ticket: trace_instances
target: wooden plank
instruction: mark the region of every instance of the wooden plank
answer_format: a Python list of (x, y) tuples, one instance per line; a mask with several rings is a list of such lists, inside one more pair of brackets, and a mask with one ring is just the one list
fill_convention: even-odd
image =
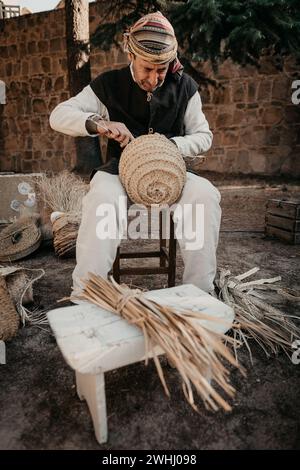
[(274, 227), (269, 225), (266, 225), (265, 230), (266, 235), (269, 236), (276, 237), (284, 241), (286, 241), (292, 244), (299, 244), (300, 242), (300, 232), (293, 232), (285, 230), (281, 228)]
[(142, 267), (130, 267), (126, 268), (120, 268), (120, 275), (138, 275), (159, 274), (168, 274), (169, 272), (169, 268), (167, 267), (148, 267), (150, 268)]
[(282, 228), (289, 231), (293, 232), (297, 232), (300, 231), (300, 220), (292, 219), (293, 218), (282, 217), (266, 213), (266, 224), (275, 227)]
[(287, 217), (296, 219), (300, 218), (300, 200), (292, 200), (274, 199), (270, 199), (267, 203), (267, 213), (273, 214), (274, 215), (278, 215), (283, 217)]
[(145, 258), (150, 258), (159, 257), (161, 256), (161, 252), (159, 251), (150, 251), (146, 252), (134, 252), (120, 253), (120, 258), (122, 259), (126, 259)]

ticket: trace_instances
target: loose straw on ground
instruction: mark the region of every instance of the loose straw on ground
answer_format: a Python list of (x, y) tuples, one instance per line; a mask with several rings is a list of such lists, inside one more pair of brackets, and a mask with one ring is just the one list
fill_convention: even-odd
[[(248, 350), (252, 362), (252, 354), (249, 340), (254, 339), (267, 355), (276, 354), (281, 348), (288, 356), (288, 352), (292, 350), (292, 344), (295, 338), (300, 338), (300, 329), (291, 319), (299, 319), (299, 317), (289, 315), (267, 303), (267, 293), (277, 294), (281, 300), (285, 299), (291, 302), (299, 302), (300, 298), (299, 293), (279, 286), (274, 286), (273, 283), (281, 280), (280, 276), (267, 279), (261, 279), (245, 282), (242, 281), (260, 270), (256, 267), (238, 276), (233, 276), (229, 270), (224, 269), (220, 269), (219, 274), (219, 278), (216, 283), (218, 288), (220, 289), (219, 298), (235, 310), (235, 319), (232, 328), (233, 336), (235, 341), (233, 342), (236, 359), (237, 357), (237, 350), (240, 345), (244, 344)], [(262, 300), (262, 290), (265, 294)]]
[(160, 363), (155, 352), (154, 346), (158, 345), (165, 353), (167, 357), (178, 370), (182, 378), (184, 395), (193, 409), (197, 410), (194, 400), (192, 385), (193, 385), (208, 409), (216, 410), (220, 407), (227, 411), (232, 409), (226, 401), (212, 386), (207, 377), (207, 373), (230, 398), (236, 390), (229, 384), (229, 372), (222, 362), (225, 360), (230, 364), (243, 370), (237, 363), (229, 350), (224, 344), (223, 339), (231, 340), (223, 335), (215, 333), (201, 325), (198, 320), (221, 321), (201, 312), (195, 312), (191, 310), (182, 310), (160, 305), (158, 302), (147, 299), (139, 289), (130, 290), (125, 284), (119, 285), (112, 277), (110, 282), (99, 276), (89, 273), (88, 278), (84, 283), (83, 293), (77, 298), (86, 300), (112, 312), (119, 314), (129, 322), (138, 326), (142, 329), (145, 338), (146, 358), (152, 353), (159, 377), (166, 393), (169, 397), (169, 392)]

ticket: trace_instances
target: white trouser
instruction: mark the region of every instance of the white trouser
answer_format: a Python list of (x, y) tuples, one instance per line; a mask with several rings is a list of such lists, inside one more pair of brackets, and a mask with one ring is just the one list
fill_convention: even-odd
[[(107, 278), (108, 273), (111, 269), (116, 256), (117, 249), (121, 242), (122, 231), (127, 218), (127, 202), (126, 193), (121, 183), (118, 175), (113, 175), (99, 170), (91, 181), (89, 191), (83, 199), (82, 204), (82, 218), (78, 234), (76, 249), (76, 266), (73, 272), (73, 295), (79, 295), (83, 285), (82, 280), (87, 278), (89, 271)], [(213, 282), (216, 272), (216, 255), (221, 217), (220, 201), (221, 197), (219, 191), (206, 179), (191, 173), (187, 173), (187, 180), (181, 196), (176, 205), (182, 207), (175, 211), (173, 218), (175, 226), (175, 234), (180, 247), (184, 263), (183, 284), (191, 283), (207, 292), (211, 292), (213, 288)], [(101, 217), (96, 215), (97, 208), (103, 204), (110, 204), (116, 209), (112, 211), (114, 222), (119, 230), (118, 236), (104, 239), (97, 236), (96, 229)], [(198, 224), (197, 231), (201, 230), (204, 236), (203, 246), (193, 244), (193, 239), (186, 235), (185, 228), (191, 222), (194, 231)], [(196, 215), (195, 207), (202, 205), (203, 215), (202, 219)], [(184, 205), (189, 205), (189, 209), (183, 212)], [(178, 227), (183, 227), (180, 232)]]

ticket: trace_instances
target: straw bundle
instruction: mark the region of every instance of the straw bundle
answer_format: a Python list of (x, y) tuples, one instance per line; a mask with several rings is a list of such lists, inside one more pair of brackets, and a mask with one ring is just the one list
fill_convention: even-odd
[(228, 396), (233, 397), (234, 390), (228, 381), (229, 372), (221, 362), (225, 360), (237, 367), (235, 359), (223, 342), (226, 336), (212, 332), (201, 324), (201, 320), (219, 321), (203, 313), (190, 310), (175, 309), (147, 299), (139, 289), (131, 290), (125, 285), (118, 285), (112, 277), (110, 282), (99, 276), (90, 273), (88, 280), (84, 282), (84, 288), (82, 294), (77, 298), (86, 300), (115, 313), (119, 314), (129, 322), (140, 327), (144, 333), (147, 358), (151, 350), (160, 379), (167, 395), (169, 396), (169, 391), (165, 381), (161, 366), (153, 348), (154, 345), (159, 345), (164, 351), (169, 359), (178, 370), (182, 378), (184, 395), (191, 406), (197, 410), (194, 400), (192, 387), (193, 385), (208, 409), (216, 410), (220, 407), (227, 411), (232, 408), (211, 385), (206, 376), (207, 369), (210, 368), (212, 378)]
[(119, 164), (119, 171), (120, 179), (129, 197), (134, 203), (141, 204), (148, 206), (152, 204), (172, 204), (176, 202), (180, 196), (186, 180), (186, 168), (184, 160), (177, 147), (164, 136), (156, 133), (138, 137), (128, 144), (122, 153)]
[(82, 200), (88, 190), (89, 186), (80, 178), (71, 173), (65, 171), (58, 175), (51, 177), (43, 176), (37, 183), (40, 196), (51, 213), (58, 213), (60, 217), (55, 217), (51, 218), (53, 233), (53, 241), (55, 252), (59, 257), (74, 255), (79, 226), (80, 225), (82, 209)]
[(53, 217), (54, 213), (51, 216), (53, 235), (53, 243), (55, 252), (59, 257), (73, 256), (75, 255), (76, 243), (79, 227), (79, 223), (78, 218), (71, 215), (70, 214), (56, 213), (57, 215)]
[(282, 280), (280, 276), (268, 279), (262, 279), (245, 282), (242, 281), (255, 273), (260, 269), (256, 267), (238, 276), (233, 276), (229, 270), (221, 269), (219, 273), (219, 277), (216, 281), (216, 286), (220, 289), (219, 298), (235, 310), (235, 320), (233, 324), (232, 331), (234, 339), (234, 351), (237, 358), (237, 348), (243, 344), (247, 347), (252, 362), (252, 355), (248, 339), (254, 339), (264, 351), (266, 355), (275, 354), (281, 349), (286, 353), (292, 350), (292, 344), (295, 338), (300, 338), (300, 328), (290, 319), (294, 318), (299, 320), (299, 317), (293, 317), (272, 306), (265, 301), (269, 293), (278, 294), (282, 298), (294, 302), (300, 302), (300, 295), (289, 289), (283, 289), (282, 287), (271, 285), (275, 282)]
[(3, 229), (0, 234), (0, 261), (5, 262), (18, 260), (27, 256), (37, 250), (42, 241), (41, 231), (37, 224), (37, 217), (21, 217), (15, 222), (14, 222)]
[(46, 205), (51, 211), (59, 211), (72, 214), (78, 217), (79, 221), (81, 218), (82, 197), (87, 193), (89, 186), (79, 177), (71, 173), (64, 171), (58, 175), (50, 177), (44, 175), (37, 181), (37, 185), (40, 197), (41, 197)]

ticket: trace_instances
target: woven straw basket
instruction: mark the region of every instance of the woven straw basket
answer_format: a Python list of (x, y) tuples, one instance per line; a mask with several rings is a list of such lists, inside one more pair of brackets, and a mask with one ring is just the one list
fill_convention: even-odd
[(141, 204), (148, 206), (152, 204), (165, 204), (170, 205), (178, 200), (182, 192), (186, 179), (186, 166), (184, 160), (177, 147), (164, 136), (156, 133), (138, 137), (128, 144), (122, 153), (119, 165), (119, 173), (120, 179), (129, 197), (134, 203)]
[(25, 217), (18, 220), (2, 230), (0, 234), (0, 261), (4, 262), (17, 260), (25, 257), (32, 253), (40, 246), (42, 239), (40, 228), (38, 227), (34, 218), (29, 217)]
[(17, 306), (19, 302), (22, 297), (22, 304), (25, 305), (33, 302), (33, 291), (32, 284), (29, 282), (33, 276), (29, 276), (26, 272), (31, 272), (32, 270), (17, 266), (13, 266), (0, 266), (0, 277), (4, 277), (8, 291), (13, 302)]
[(20, 318), (16, 310), (13, 302), (9, 294), (4, 277), (0, 276), (0, 340), (6, 341), (11, 339), (16, 335), (19, 325)]

